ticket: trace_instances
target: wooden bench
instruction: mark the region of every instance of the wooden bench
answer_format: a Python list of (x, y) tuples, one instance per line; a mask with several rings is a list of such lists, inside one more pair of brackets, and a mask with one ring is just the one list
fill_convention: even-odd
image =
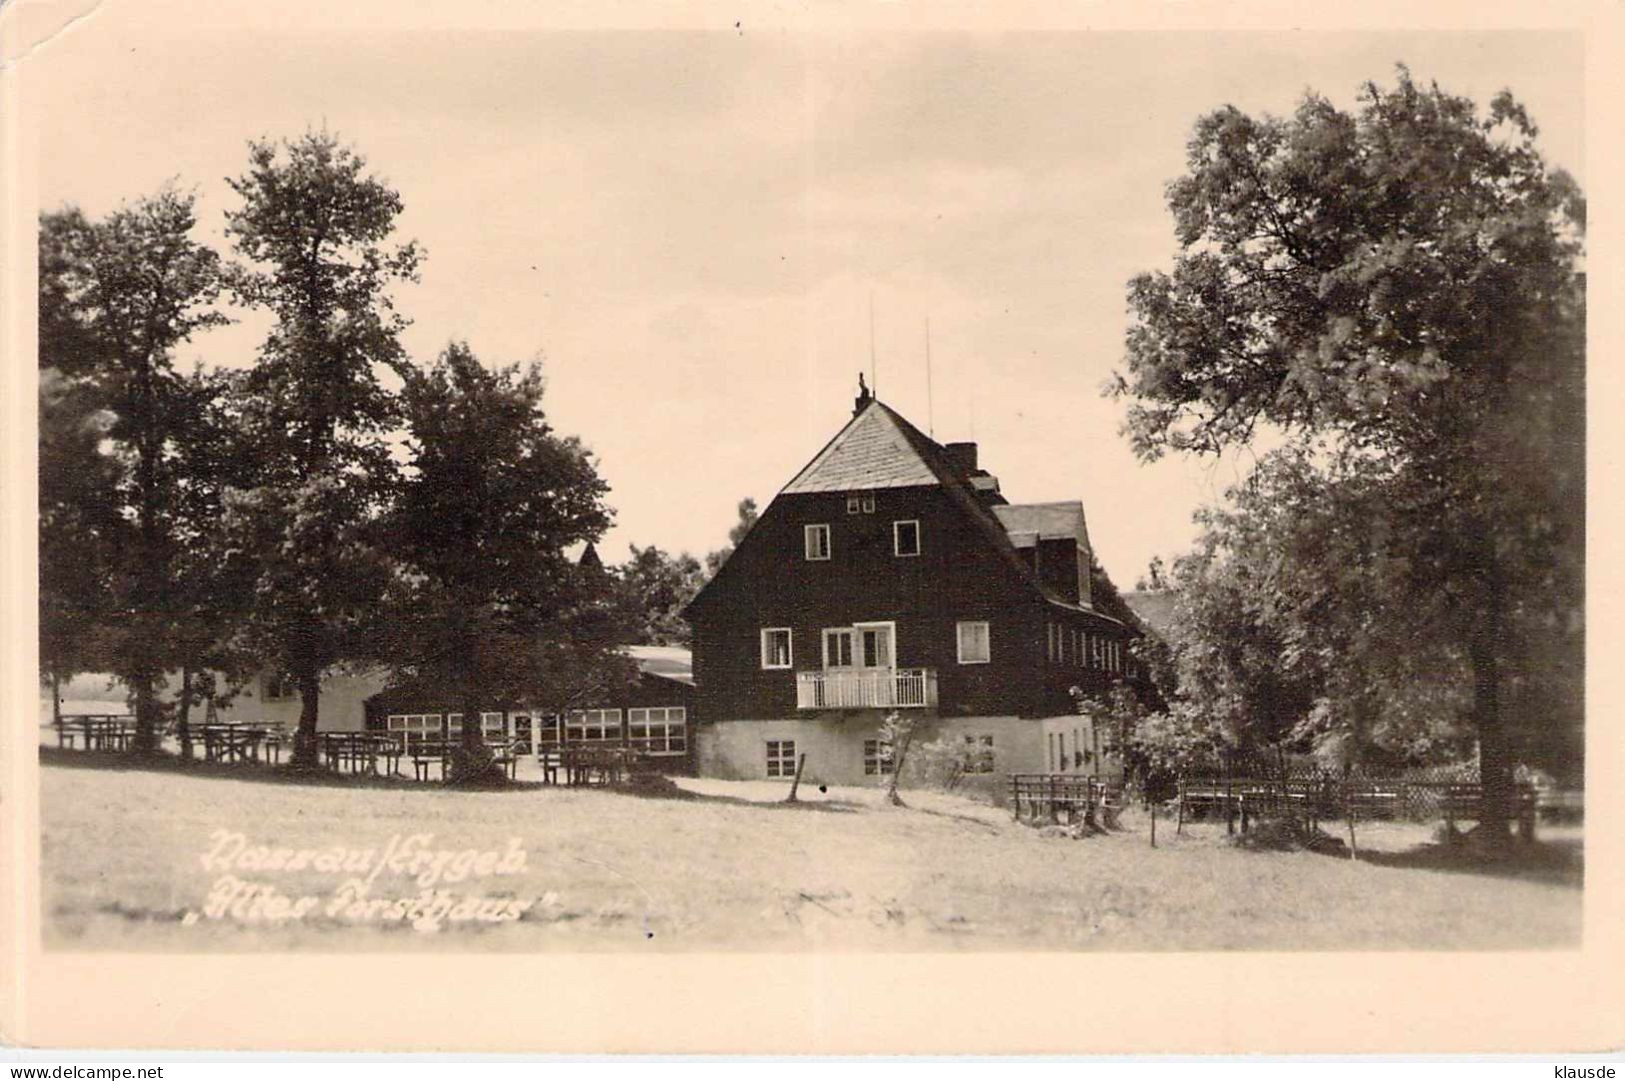
[(426, 782), (430, 779), (429, 772), (431, 767), (438, 764), (441, 770), (441, 779), (444, 780), (447, 774), (450, 744), (442, 740), (417, 740), (409, 742), (405, 754), (411, 758), (414, 768), (415, 780)]
[(519, 760), (518, 741), (508, 742), (499, 741), (488, 745), (492, 752), (494, 762), (503, 768), (510, 781), (516, 779), (518, 760)]
[(1095, 814), (1099, 805), (1100, 787), (1094, 778), (1080, 774), (1009, 774), (1008, 783), (1013, 816), (1017, 821), (1021, 820), (1023, 807), (1027, 808), (1029, 820), (1034, 821), (1047, 817), (1050, 821), (1059, 823), (1064, 816), (1068, 824), (1081, 820), (1096, 826)]

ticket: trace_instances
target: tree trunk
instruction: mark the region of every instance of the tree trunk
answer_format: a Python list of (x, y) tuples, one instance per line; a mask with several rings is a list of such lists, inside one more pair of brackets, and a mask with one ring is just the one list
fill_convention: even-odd
[(1498, 848), (1508, 842), (1513, 790), (1508, 746), (1501, 715), (1499, 662), (1495, 651), (1498, 644), (1499, 605), (1493, 607), (1494, 615), (1473, 639), (1469, 650), (1474, 682), (1473, 710), (1479, 748), (1479, 778), (1481, 786), (1481, 807), (1478, 833), (1487, 844)]
[(181, 672), (180, 694), (176, 733), (179, 742), (180, 754), (183, 759), (190, 760), (194, 755), (189, 724), (192, 682), (190, 665), (183, 665)]
[(153, 686), (154, 680), (149, 675), (134, 678), (132, 682), (136, 706), (136, 726), (134, 749), (138, 754), (154, 754), (159, 750), (161, 737), (160, 708)]
[(318, 728), (320, 673), (307, 667), (295, 674), (295, 681), (299, 689), (301, 700), (301, 713), (293, 739), (289, 765), (292, 770), (317, 770), (320, 766), (318, 740)]
[(52, 712), (53, 726), (58, 733), (62, 732), (61, 723), (61, 710), (60, 677), (54, 670), (50, 676), (50, 684), (52, 696)]
[(913, 735), (914, 725), (910, 724), (905, 731), (902, 745), (892, 765), (892, 771), (887, 793), (887, 801), (894, 806), (905, 806), (898, 793), (898, 787), (899, 779), (906, 761), (906, 757)]
[(468, 692), (463, 699), (463, 727), (460, 742), (452, 754), (451, 767), (446, 779), (449, 783), (467, 785), (498, 785), (507, 779), (485, 742), (483, 735), (482, 705), (477, 692)]

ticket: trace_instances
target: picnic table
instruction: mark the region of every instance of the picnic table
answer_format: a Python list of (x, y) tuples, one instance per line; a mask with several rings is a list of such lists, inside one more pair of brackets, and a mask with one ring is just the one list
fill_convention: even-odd
[(375, 732), (329, 732), (321, 734), (321, 748), (327, 767), (337, 772), (347, 768), (352, 772), (378, 774), (379, 759), (384, 760), (388, 774), (396, 773), (404, 751), (400, 741), (393, 735)]
[(127, 750), (133, 742), (136, 728), (135, 717), (129, 714), (77, 714), (62, 716), (53, 722), (61, 748), (75, 749), (75, 742), (81, 740), (83, 750)]
[(198, 726), (196, 732), (204, 744), (205, 760), (209, 762), (242, 763), (259, 760), (260, 749), (267, 735), (267, 730), (264, 726), (245, 722), (215, 722)]
[[(460, 739), (410, 739), (405, 748), (405, 755), (412, 758), (415, 780), (428, 781), (433, 767), (439, 765), (441, 780), (445, 779), (449, 771), (450, 759), (460, 745)], [(521, 741), (487, 740), (485, 745), (492, 755), (493, 761), (503, 768), (510, 780), (516, 777)]]
[[(629, 747), (565, 745), (550, 753), (557, 755), (557, 764), (551, 768), (552, 781), (556, 783), (558, 773), (562, 772), (568, 786), (583, 786), (596, 784), (609, 785), (618, 784), (625, 776), (649, 770), (651, 760), (648, 755)], [(549, 770), (544, 766), (544, 780)]]

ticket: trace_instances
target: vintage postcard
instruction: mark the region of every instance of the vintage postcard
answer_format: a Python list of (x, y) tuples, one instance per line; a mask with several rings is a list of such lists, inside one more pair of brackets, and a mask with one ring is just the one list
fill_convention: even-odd
[(1619, 732), (1607, 722), (1613, 588), (1602, 572), (1616, 377), (1596, 360), (1617, 284), (1617, 12), (1600, 7), (1380, 9), (1324, 21), (1289, 7), (1046, 5), (974, 12), (951, 4), (321, 5), (17, 2), (4, 10), (7, 456), (5, 1038), (23, 1045), (314, 1050), (837, 1053), (1607, 1050), (1620, 1044)]

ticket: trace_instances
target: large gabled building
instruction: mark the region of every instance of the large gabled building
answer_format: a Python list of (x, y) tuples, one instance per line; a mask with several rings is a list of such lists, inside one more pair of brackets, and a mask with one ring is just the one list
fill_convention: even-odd
[(1098, 691), (1133, 674), (1128, 644), (1138, 629), (1095, 605), (1089, 540), (1081, 502), (1011, 505), (978, 461), (975, 443), (939, 444), (866, 392), (858, 397), (851, 420), (782, 490), (685, 613), (693, 629), (697, 770), (703, 775), (740, 778), (789, 776), (805, 752), (807, 779), (847, 784), (887, 770), (886, 751), (877, 730), (888, 711), (916, 711), (929, 722), (921, 739), (945, 738), (962, 749), (968, 772), (1114, 772), (1106, 731), (1078, 712), (1073, 690)]

